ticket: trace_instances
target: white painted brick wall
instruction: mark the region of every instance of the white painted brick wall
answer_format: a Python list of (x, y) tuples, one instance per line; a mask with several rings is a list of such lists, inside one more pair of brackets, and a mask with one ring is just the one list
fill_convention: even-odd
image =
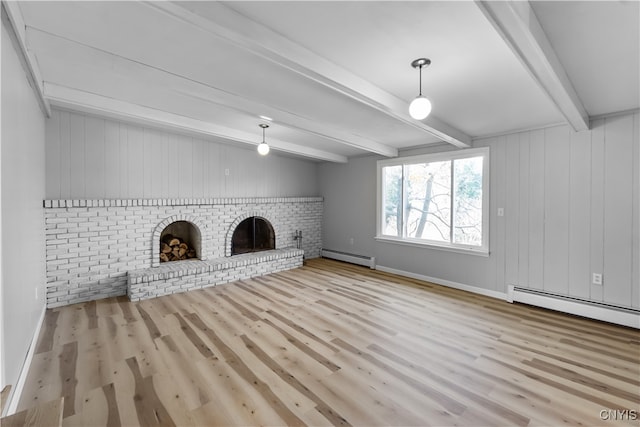
[(271, 222), (276, 234), (276, 249), (295, 247), (294, 230), (303, 230), (302, 248), (307, 258), (314, 258), (320, 255), (323, 202), (321, 197), (280, 198), (207, 199), (123, 200), (45, 200), (47, 295), (47, 305), (51, 308), (91, 300), (127, 294), (127, 271), (152, 267), (158, 261), (158, 254), (154, 247), (154, 230), (162, 221), (175, 215), (197, 219), (200, 226), (202, 259), (209, 260), (225, 257), (230, 243), (228, 236), (231, 225), (240, 218), (256, 215), (262, 216)]

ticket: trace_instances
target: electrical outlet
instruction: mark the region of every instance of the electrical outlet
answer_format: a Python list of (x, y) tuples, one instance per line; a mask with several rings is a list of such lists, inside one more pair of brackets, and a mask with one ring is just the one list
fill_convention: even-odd
[(504, 208), (498, 208), (497, 211), (497, 216), (502, 217), (504, 216)]
[(592, 283), (595, 285), (603, 285), (603, 281), (602, 274), (594, 273), (593, 273), (592, 278)]
[(354, 238), (350, 238), (349, 241), (350, 245), (354, 245)]
[(230, 170), (227, 168), (224, 170), (225, 176), (229, 176), (230, 174)]

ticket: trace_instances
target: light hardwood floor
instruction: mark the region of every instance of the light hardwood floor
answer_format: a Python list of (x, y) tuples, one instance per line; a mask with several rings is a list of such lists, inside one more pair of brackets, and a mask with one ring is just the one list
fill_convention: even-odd
[(308, 261), (303, 268), (192, 292), (132, 303), (122, 296), (48, 311), (18, 410), (64, 396), (63, 425), (362, 425), (515, 426), (538, 425), (640, 425), (639, 421), (603, 421), (600, 416), (602, 410), (640, 410), (640, 331), (493, 299), (333, 261), (318, 259)]

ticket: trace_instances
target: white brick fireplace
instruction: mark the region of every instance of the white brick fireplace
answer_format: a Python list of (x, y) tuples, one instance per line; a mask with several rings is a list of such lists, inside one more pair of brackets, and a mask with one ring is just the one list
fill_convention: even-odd
[[(272, 198), (168, 199), (84, 200), (45, 200), (47, 284), (47, 306), (53, 307), (102, 298), (127, 294), (136, 300), (225, 282), (295, 267), (301, 264), (302, 252), (293, 250), (296, 245), (294, 238), (296, 230), (302, 230), (303, 238), (301, 248), (308, 259), (319, 256), (321, 245), (321, 229), (323, 202), (321, 197)], [(186, 221), (196, 226), (200, 234), (198, 260), (168, 262), (161, 265), (159, 260), (160, 234), (165, 227), (175, 221)], [(276, 236), (276, 250), (230, 257), (231, 237), (234, 226), (252, 215), (267, 219), (273, 226)], [(153, 277), (164, 280), (160, 288), (151, 290), (148, 277)]]

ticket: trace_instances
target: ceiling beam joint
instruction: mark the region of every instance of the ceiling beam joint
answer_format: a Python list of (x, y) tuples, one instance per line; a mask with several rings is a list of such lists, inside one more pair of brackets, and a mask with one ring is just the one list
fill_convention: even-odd
[(219, 2), (208, 2), (207, 6), (211, 12), (206, 18), (191, 11), (187, 6), (170, 2), (146, 2), (147, 5), (239, 47), (324, 86), (412, 127), (435, 136), (446, 142), (461, 148), (471, 147), (471, 137), (437, 119), (420, 121), (412, 119), (408, 113), (408, 102), (395, 96), (364, 79), (286, 38), (271, 29), (240, 14), (231, 8)]
[(535, 81), (544, 91), (575, 131), (589, 130), (589, 117), (566, 72), (528, 1), (493, 1), (477, 0), (476, 4)]

